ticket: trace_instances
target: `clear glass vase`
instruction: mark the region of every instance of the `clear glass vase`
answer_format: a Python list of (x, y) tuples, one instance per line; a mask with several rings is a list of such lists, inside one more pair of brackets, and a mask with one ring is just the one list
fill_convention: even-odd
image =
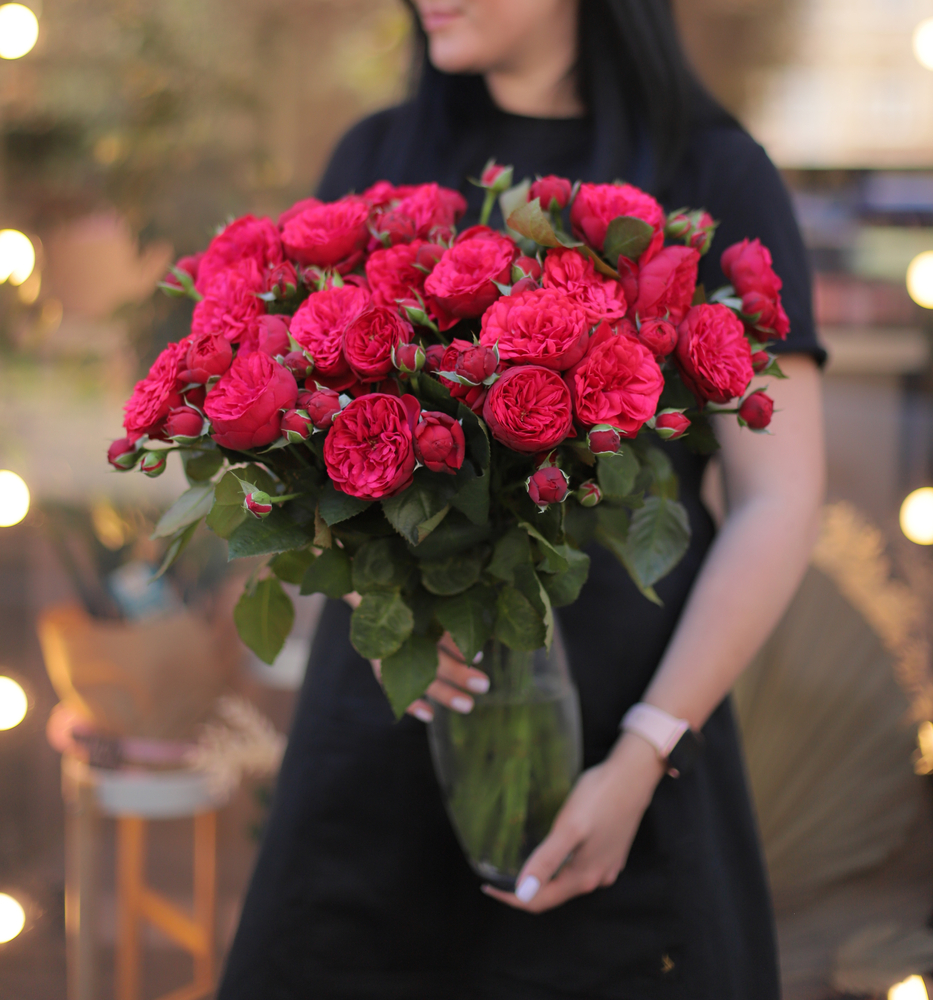
[(494, 640), (486, 644), (481, 667), (491, 680), (489, 693), (474, 697), (475, 708), (465, 716), (435, 703), (429, 735), (434, 767), (454, 830), (472, 867), (485, 882), (510, 892), (526, 859), (547, 835), (583, 764), (579, 701), (559, 635), (555, 635), (550, 651), (516, 652)]

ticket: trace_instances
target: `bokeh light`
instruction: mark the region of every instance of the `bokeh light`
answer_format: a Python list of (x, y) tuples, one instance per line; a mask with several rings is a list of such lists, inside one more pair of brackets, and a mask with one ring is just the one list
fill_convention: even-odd
[(929, 1000), (928, 995), (923, 979), (917, 975), (913, 975), (902, 982), (891, 987), (888, 993), (888, 1000)]
[(0, 470), (0, 527), (7, 527), (15, 525), (24, 519), (29, 510), (30, 498), (28, 487), (20, 476), (10, 470)]
[(6, 943), (19, 935), (25, 925), (25, 911), (19, 902), (8, 894), (0, 893), (0, 943)]
[(912, 41), (914, 54), (921, 65), (928, 69), (933, 70), (933, 16), (919, 23), (914, 31)]
[(28, 709), (28, 700), (25, 692), (19, 683), (10, 677), (0, 675), (0, 730), (9, 730), (18, 725), (24, 718)]
[(0, 57), (7, 59), (17, 59), (27, 54), (35, 45), (38, 37), (39, 25), (35, 14), (26, 6), (16, 3), (9, 3), (0, 6)]
[(906, 497), (901, 506), (899, 519), (902, 532), (911, 541), (917, 544), (926, 545), (933, 544), (933, 488), (923, 487), (912, 492)]
[(10, 281), (12, 285), (20, 285), (28, 279), (32, 273), (35, 266), (36, 258), (35, 248), (27, 236), (17, 230), (5, 229), (0, 232), (0, 282)]
[(933, 309), (933, 251), (925, 251), (916, 256), (909, 265), (906, 278), (908, 291), (912, 299), (918, 304), (925, 308)]

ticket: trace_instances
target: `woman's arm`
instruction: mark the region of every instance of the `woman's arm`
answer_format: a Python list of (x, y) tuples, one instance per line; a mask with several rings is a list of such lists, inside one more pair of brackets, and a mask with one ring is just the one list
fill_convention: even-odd
[[(820, 377), (812, 358), (800, 354), (781, 358), (787, 381), (771, 380), (768, 391), (776, 403), (771, 435), (757, 435), (739, 427), (733, 416), (717, 418), (716, 432), (721, 444), (729, 512), (699, 574), (668, 647), (642, 699), (699, 729), (718, 705), (778, 622), (801, 580), (817, 533), (824, 486), (824, 463)], [(537, 913), (558, 905), (575, 896), (614, 882), (625, 863), (631, 842), (663, 771), (653, 748), (633, 734), (622, 734), (606, 761), (583, 773), (547, 837), (524, 866), (515, 896), (489, 888), (485, 891), (508, 904)]]

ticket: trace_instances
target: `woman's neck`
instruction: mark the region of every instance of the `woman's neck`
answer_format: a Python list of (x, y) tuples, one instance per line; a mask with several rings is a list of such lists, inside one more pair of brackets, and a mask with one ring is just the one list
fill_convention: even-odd
[(551, 67), (545, 66), (541, 70), (493, 71), (485, 73), (485, 80), (492, 99), (499, 108), (509, 113), (531, 117), (552, 118), (583, 117), (585, 108), (579, 96), (576, 75), (572, 68), (564, 69), (557, 79)]

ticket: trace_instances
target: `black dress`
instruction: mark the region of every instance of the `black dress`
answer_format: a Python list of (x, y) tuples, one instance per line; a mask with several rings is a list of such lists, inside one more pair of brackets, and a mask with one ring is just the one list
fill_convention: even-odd
[[(596, 1000), (778, 1000), (779, 986), (769, 897), (730, 704), (725, 700), (705, 725), (706, 749), (697, 769), (681, 779), (662, 779), (617, 882), (537, 917), (518, 912), (483, 895), (451, 832), (431, 767), (424, 725), (409, 716), (396, 724), (369, 666), (348, 644), (349, 608), (331, 600), (321, 619), (255, 872), (218, 1000), (448, 1000)], [(656, 587), (665, 605), (658, 608), (640, 596), (612, 555), (594, 547), (591, 572), (580, 599), (559, 616), (581, 698), (587, 767), (602, 760), (617, 737), (619, 720), (647, 687), (715, 532), (698, 494), (705, 460), (675, 444), (668, 446), (694, 532), (687, 557)], [(793, 330), (782, 350), (822, 355), (813, 333), (806, 258), (781, 180), (761, 148), (736, 126), (698, 127), (678, 174), (663, 198), (667, 207), (704, 207), (723, 222), (700, 275), (710, 289), (726, 283), (717, 264), (723, 248), (744, 237), (759, 237), (771, 248)], [(406, 106), (375, 115), (354, 128), (339, 146), (323, 181), (321, 195), (329, 200), (385, 177), (397, 183), (435, 180), (467, 194), (474, 220), (482, 194), (465, 183), (491, 155), (516, 167), (515, 177), (549, 173), (601, 182), (614, 178), (587, 176), (592, 138), (590, 120), (538, 120), (488, 110), (446, 149), (392, 175), (393, 138), (408, 125)]]

